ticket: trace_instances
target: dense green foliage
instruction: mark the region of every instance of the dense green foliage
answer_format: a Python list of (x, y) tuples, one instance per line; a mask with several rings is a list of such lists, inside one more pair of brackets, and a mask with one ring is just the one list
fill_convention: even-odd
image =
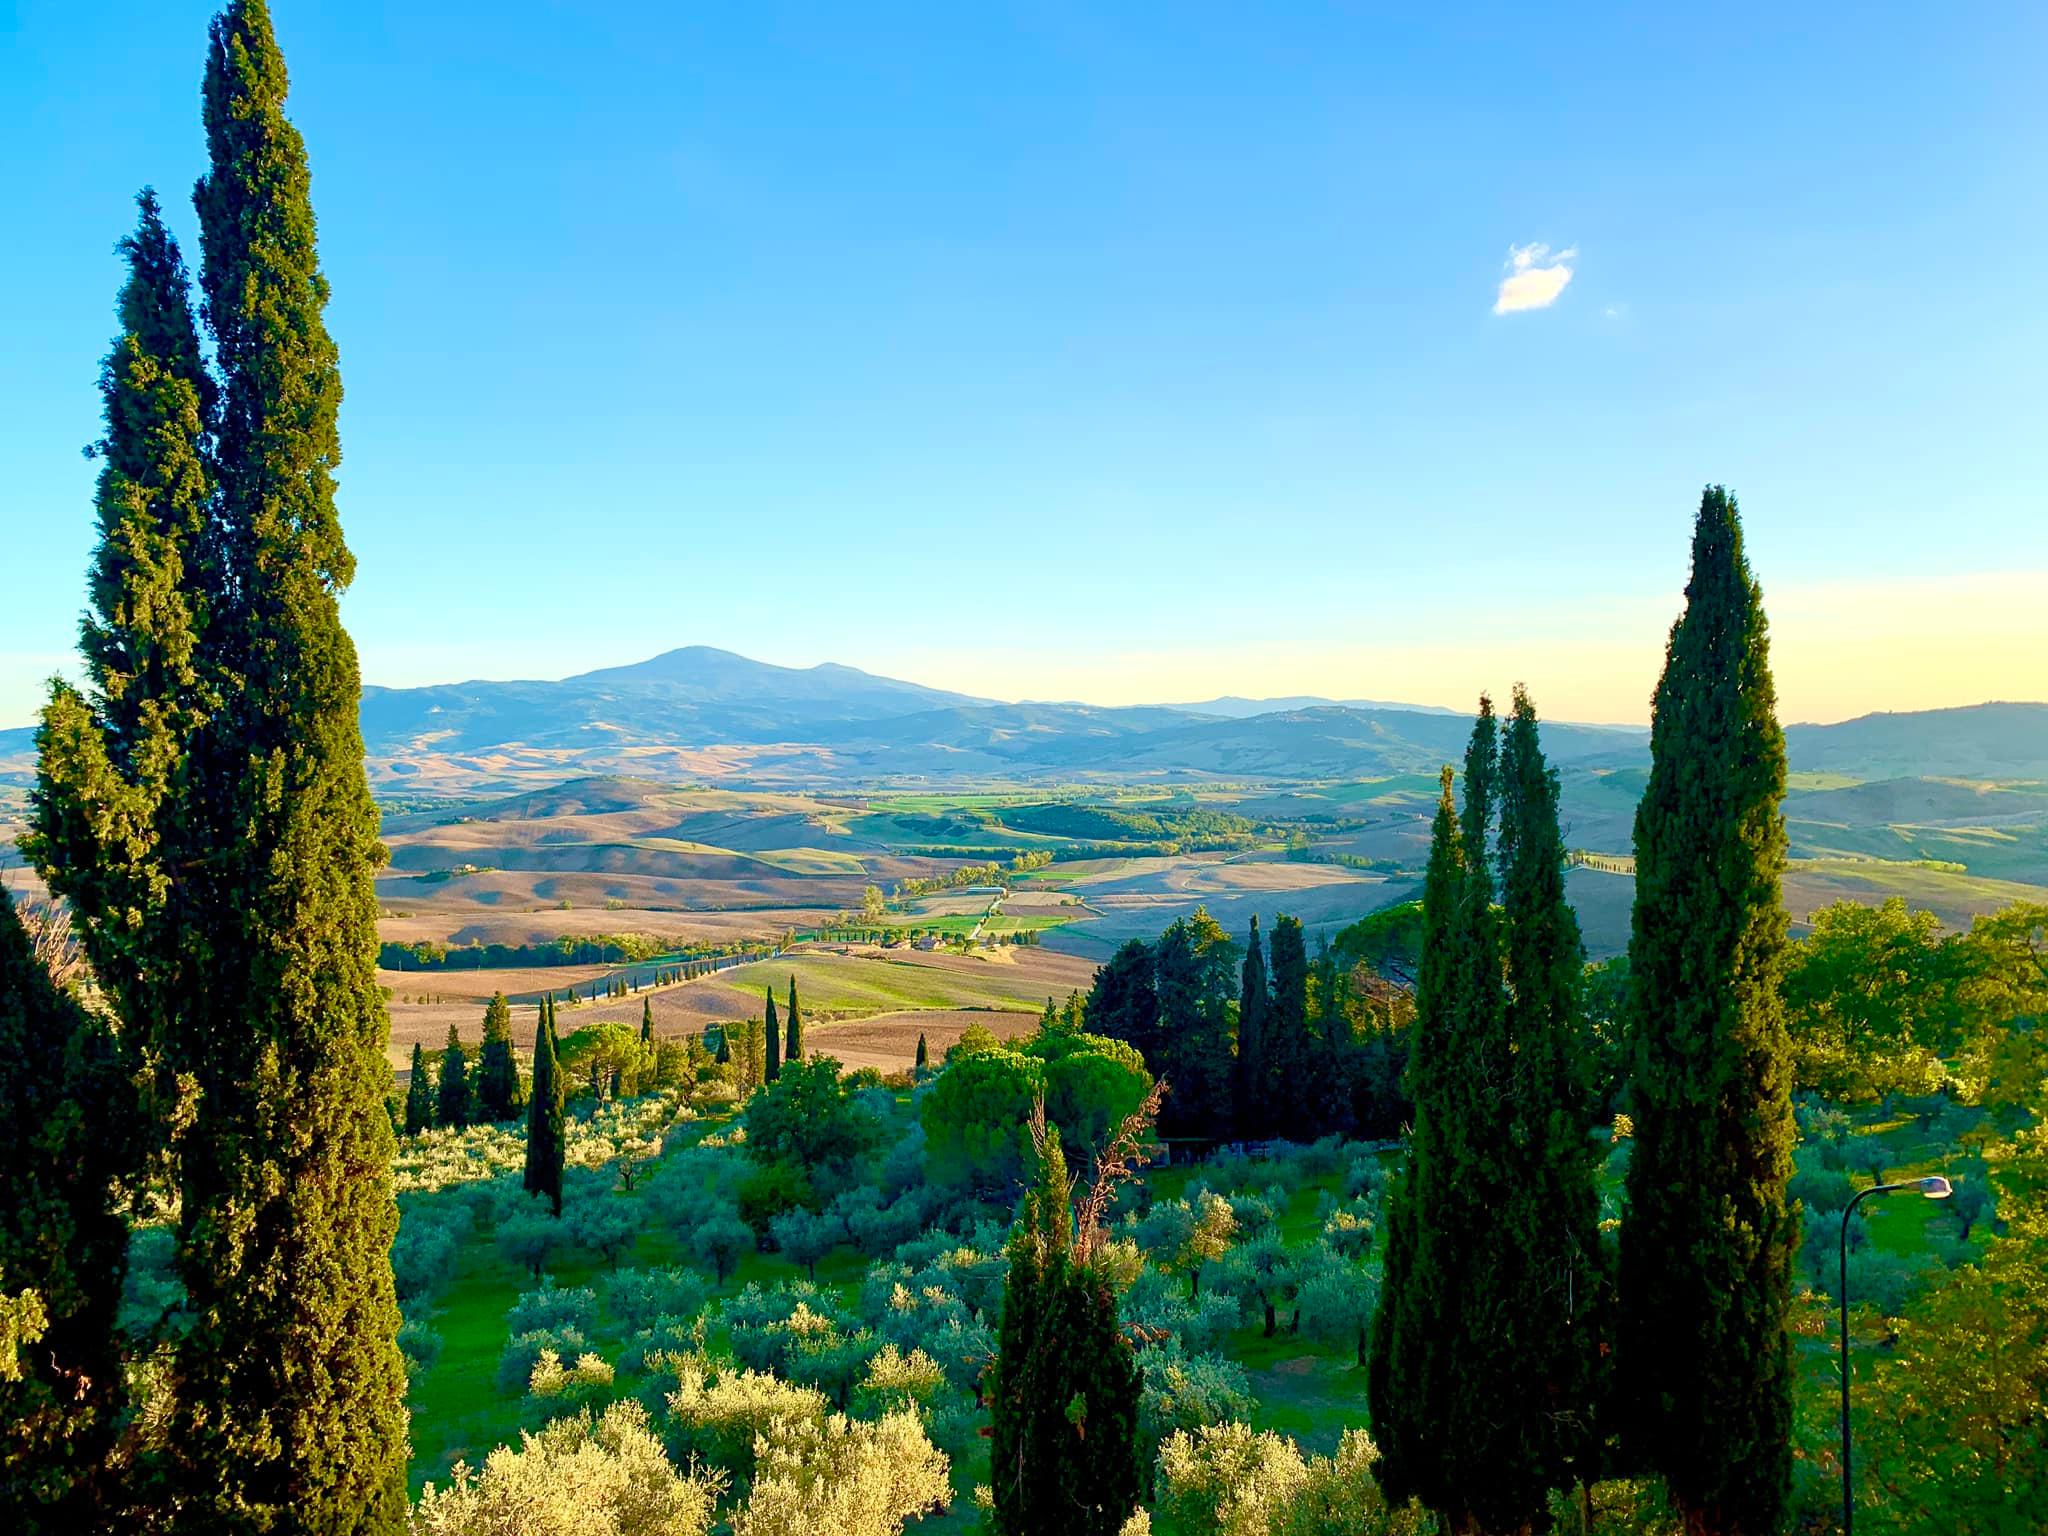
[(510, 1008), (503, 991), (495, 992), (485, 1010), (482, 1041), (474, 1075), (474, 1118), (488, 1123), (517, 1119), (523, 1107), (519, 1072), (511, 1037)]
[(74, 1531), (110, 1521), (117, 1506), (105, 1469), (127, 1395), (116, 1323), (127, 1264), (127, 1230), (121, 1202), (136, 1160), (137, 1115), (121, 1047), (109, 1026), (59, 989), (37, 959), (10, 895), (0, 887), (0, 1168), (0, 1291), (34, 1296), (39, 1323), (32, 1347), (7, 1352), (12, 1369), (0, 1376), (0, 1501), (14, 1531)]
[(1619, 1355), (1628, 1444), (1642, 1463), (1660, 1473), (1698, 1531), (1747, 1536), (1780, 1528), (1791, 1474), (1791, 1357), (1786, 1325), (1796, 1230), (1784, 1199), (1791, 1163), (1790, 1064), (1779, 985), (1788, 923), (1778, 888), (1784, 859), (1785, 740), (1777, 722), (1761, 596), (1744, 556), (1736, 503), (1721, 488), (1709, 487), (1700, 506), (1684, 613), (1673, 627), (1654, 704), (1651, 777), (1636, 816), (1636, 898), (1629, 955), (1631, 1012), (1637, 1051), (1631, 1104), (1635, 1133), (1620, 1251)]
[(1137, 1504), (1142, 1476), (1136, 1437), (1141, 1380), (1129, 1343), (1120, 1329), (1115, 1286), (1088, 1242), (1093, 1230), (1084, 1225), (1078, 1241), (1065, 1162), (1058, 1133), (1043, 1129), (1036, 1151), (1036, 1179), (1011, 1240), (991, 1401), (991, 1461), (997, 1530), (1008, 1536), (1116, 1536)]
[(558, 1045), (555, 1034), (553, 1004), (551, 999), (541, 1005), (536, 1030), (524, 1160), (523, 1187), (527, 1194), (547, 1197), (556, 1216), (561, 1214), (566, 1138), (564, 1119), (565, 1088), (558, 1070)]

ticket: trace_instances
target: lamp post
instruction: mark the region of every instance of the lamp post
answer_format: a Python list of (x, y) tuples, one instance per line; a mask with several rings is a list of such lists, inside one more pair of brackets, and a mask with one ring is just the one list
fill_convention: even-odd
[(1851, 1536), (1853, 1521), (1853, 1498), (1851, 1470), (1849, 1323), (1846, 1258), (1849, 1220), (1858, 1203), (1867, 1197), (1902, 1190), (1918, 1190), (1927, 1199), (1945, 1199), (1953, 1192), (1948, 1178), (1935, 1175), (1890, 1183), (1877, 1183), (1856, 1193), (1843, 1211), (1840, 1233), (1839, 1272), (1841, 1435), (1841, 1454), (1844, 1536)]

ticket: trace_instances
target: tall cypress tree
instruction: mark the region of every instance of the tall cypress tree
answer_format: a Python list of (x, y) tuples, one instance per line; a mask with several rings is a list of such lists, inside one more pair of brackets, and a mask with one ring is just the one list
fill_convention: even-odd
[(434, 1126), (436, 1097), (424, 1058), (423, 1046), (415, 1041), (408, 1083), (404, 1121), (405, 1135), (414, 1136)]
[(124, 1056), (111, 1028), (58, 989), (36, 957), (7, 890), (0, 886), (0, 1168), (0, 1290), (36, 1292), (46, 1318), (43, 1334), (21, 1357), (18, 1373), (0, 1372), (0, 1506), (9, 1512), (9, 1530), (30, 1533), (102, 1529), (116, 1524), (106, 1466), (125, 1396), (122, 1339), (117, 1324), (126, 1269), (128, 1233), (122, 1210), (123, 1183), (135, 1169), (137, 1116)]
[(1270, 1063), (1268, 1057), (1267, 1018), (1271, 1008), (1271, 995), (1258, 917), (1252, 914), (1241, 971), (1233, 1087), (1236, 1134), (1243, 1139), (1258, 1139), (1270, 1134)]
[(792, 975), (789, 982), (784, 1060), (794, 1062), (802, 1059), (804, 1051), (803, 1020), (799, 1005), (796, 978)]
[(466, 1054), (461, 1044), (456, 1026), (451, 1023), (442, 1059), (436, 1106), (437, 1120), (441, 1126), (451, 1128), (461, 1127), (470, 1123), (472, 1094)]
[(916, 1044), (914, 1063), (914, 1072), (921, 1077), (929, 1068), (928, 1044), (925, 1033), (921, 1031)]
[(180, 866), (179, 900), (200, 917), (190, 959), (207, 983), (166, 1032), (165, 1065), (198, 1089), (179, 1148), (179, 1266), (192, 1320), (174, 1350), (165, 1469), (182, 1525), (217, 1532), (379, 1532), (403, 1528), (408, 1447), (396, 1300), (388, 1257), (397, 1221), (389, 1174), (393, 1130), (385, 1110), (387, 1018), (376, 978), (377, 813), (363, 774), (359, 668), (337, 604), (354, 571), (333, 507), (340, 373), (321, 315), (329, 292), (318, 265), (304, 143), (283, 112), (287, 80), (264, 0), (231, 0), (212, 25), (202, 101), (210, 166), (195, 191), (203, 249), (201, 284), (220, 382), (214, 461), (218, 483), (206, 542), (210, 600), (204, 660), (220, 699), (192, 744), (199, 852)]
[(515, 1119), (522, 1109), (518, 1069), (511, 1038), (509, 1001), (502, 992), (495, 992), (486, 1009), (483, 1024), (483, 1039), (474, 1076), (473, 1111), (475, 1120), (495, 1123)]
[(1454, 1295), (1435, 1246), (1423, 1246), (1424, 1222), (1438, 1218), (1447, 1195), (1439, 1147), (1447, 1105), (1443, 1081), (1453, 1065), (1449, 1055), (1461, 1001), (1455, 940), (1467, 884), (1462, 839), (1452, 793), (1452, 769), (1442, 769), (1423, 895), (1424, 933), (1416, 995), (1417, 1017), (1408, 1068), (1408, 1089), (1417, 1106), (1402, 1165), (1389, 1185), (1387, 1203), (1388, 1236), (1380, 1304), (1375, 1312), (1368, 1363), (1368, 1402), (1373, 1436), (1381, 1455), (1374, 1472), (1392, 1502), (1405, 1502), (1441, 1485), (1435, 1460), (1445, 1421), (1444, 1376), (1438, 1357), (1454, 1324)]
[(1698, 1536), (1756, 1536), (1781, 1529), (1790, 1480), (1791, 1354), (1786, 1330), (1795, 1230), (1784, 1200), (1793, 1141), (1787, 1039), (1779, 987), (1788, 924), (1780, 889), (1786, 842), (1781, 806), (1787, 774), (1760, 593), (1744, 555), (1737, 502), (1722, 487), (1707, 487), (1697, 517), (1685, 610), (1670, 634), (1665, 669), (1653, 702), (1650, 775), (1635, 821), (1636, 891), (1630, 952), (1634, 1138), (1620, 1248), (1618, 1345), (1627, 1447), (1664, 1480)]
[(1309, 965), (1304, 929), (1298, 918), (1283, 914), (1276, 919), (1269, 942), (1269, 966), (1272, 1002), (1266, 1032), (1272, 1114), (1283, 1117), (1290, 1134), (1300, 1138), (1300, 1128), (1315, 1125), (1322, 1109), (1311, 1063), (1311, 1047), (1307, 1020)]
[(1037, 1157), (1036, 1180), (1011, 1238), (991, 1402), (991, 1466), (996, 1529), (1005, 1536), (1110, 1536), (1122, 1529), (1139, 1499), (1141, 1471), (1136, 1440), (1141, 1379), (1130, 1342), (1120, 1327), (1115, 1289), (1098, 1257), (1077, 1247), (1066, 1166), (1056, 1126), (1048, 1128)]
[(763, 1039), (765, 1051), (761, 1076), (764, 1082), (773, 1082), (779, 1077), (781, 1066), (781, 1034), (772, 986), (765, 989), (765, 1019), (763, 1027)]
[(553, 1004), (551, 1000), (543, 1004), (536, 1030), (528, 1120), (523, 1187), (528, 1194), (546, 1195), (556, 1215), (560, 1216), (566, 1145), (563, 1086), (558, 1066)]
[(1566, 900), (1556, 777), (1543, 758), (1535, 708), (1518, 686), (1498, 765), (1501, 923), (1507, 982), (1505, 1049), (1497, 1067), (1505, 1087), (1498, 1228), (1470, 1299), (1492, 1321), (1496, 1433), (1487, 1517), (1492, 1528), (1506, 1529), (1541, 1520), (1551, 1491), (1597, 1476), (1596, 1391), (1609, 1284), (1598, 1232), (1597, 1147), (1591, 1136), (1593, 1113), (1579, 1000), (1583, 952), (1577, 920)]
[(1417, 1114), (1390, 1234), (1386, 1290), (1400, 1289), (1382, 1335), (1377, 1326), (1368, 1388), (1375, 1411), (1387, 1412), (1400, 1445), (1382, 1470), (1388, 1490), (1417, 1496), (1444, 1515), (1451, 1529), (1515, 1530), (1540, 1513), (1544, 1485), (1517, 1416), (1502, 1409), (1517, 1392), (1515, 1342), (1503, 1326), (1501, 1308), (1513, 1292), (1512, 1256), (1499, 1225), (1515, 1154), (1504, 1092), (1511, 1071), (1499, 930), (1487, 844), (1494, 814), (1499, 745), (1492, 705), (1483, 695), (1465, 761), (1465, 802), (1452, 835), (1448, 776), (1444, 781), (1425, 892), (1425, 952), (1417, 1009), (1428, 1006), (1410, 1069)]
[(643, 1045), (651, 1045), (654, 1039), (653, 1020), (651, 1005), (651, 998), (643, 998), (643, 1010), (640, 1028), (640, 1040)]

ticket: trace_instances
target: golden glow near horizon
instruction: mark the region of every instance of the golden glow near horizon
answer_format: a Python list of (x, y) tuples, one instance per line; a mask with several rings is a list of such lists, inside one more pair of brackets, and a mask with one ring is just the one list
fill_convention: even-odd
[[(921, 648), (863, 661), (868, 668), (933, 686), (988, 696), (1117, 705), (1192, 702), (1233, 694), (1252, 698), (1303, 695), (1460, 707), (1484, 689), (1504, 698), (1513, 682), (1524, 682), (1546, 717), (1591, 722), (1646, 724), (1668, 629), (1683, 603), (1676, 591), (1667, 598), (1592, 601), (1570, 613), (1494, 614), (1449, 644), (1375, 640), (1321, 644), (1275, 640), (1248, 645), (1207, 645), (1193, 632), (1143, 651), (1089, 648), (1083, 640), (1047, 635), (1045, 645), (1007, 646), (999, 632), (971, 650)], [(2048, 570), (1912, 581), (1827, 583), (1764, 589), (1782, 721), (1836, 721), (1876, 712), (1905, 712), (2005, 700), (2048, 701)]]

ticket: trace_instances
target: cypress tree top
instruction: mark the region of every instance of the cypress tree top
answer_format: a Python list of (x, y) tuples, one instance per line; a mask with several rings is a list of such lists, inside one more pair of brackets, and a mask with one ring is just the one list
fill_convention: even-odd
[(781, 1066), (781, 1033), (772, 986), (765, 990), (765, 1018), (763, 1033), (765, 1051), (763, 1077), (764, 1081), (771, 1082), (779, 1078)]
[(801, 1059), (804, 1053), (803, 1020), (798, 1000), (796, 977), (792, 975), (789, 980), (785, 1060), (794, 1061)]

